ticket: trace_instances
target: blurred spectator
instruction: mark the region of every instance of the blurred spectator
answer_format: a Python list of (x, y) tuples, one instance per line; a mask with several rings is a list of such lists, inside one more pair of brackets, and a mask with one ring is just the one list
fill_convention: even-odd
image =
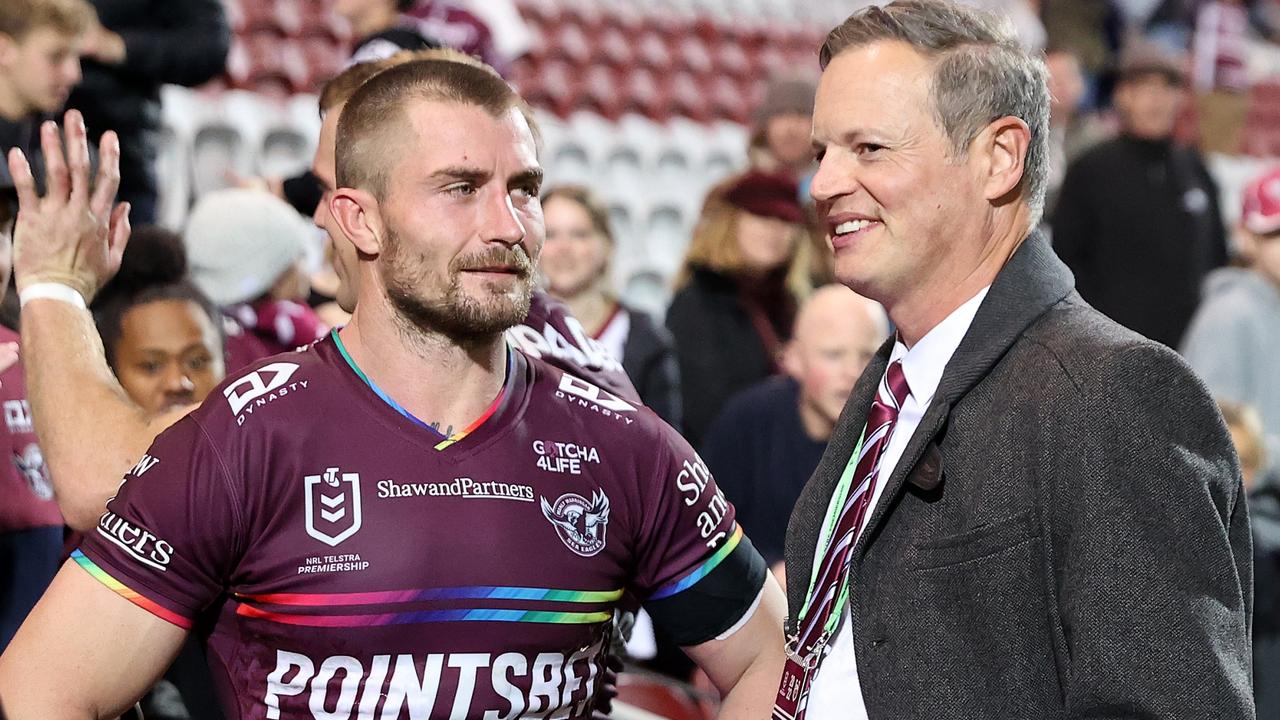
[(498, 53), (491, 30), (482, 19), (460, 5), (446, 0), (417, 0), (404, 13), (403, 22), (424, 36), (436, 39), (445, 46), (461, 51), (483, 61), (505, 75), (508, 59)]
[(423, 34), (404, 20), (400, 14), (414, 6), (415, 0), (335, 0), (334, 11), (349, 23), (357, 40), (349, 64), (354, 64), (382, 60), (402, 50), (420, 50), (442, 46), (437, 40)]
[(804, 210), (798, 199), (796, 182), (788, 177), (751, 171), (716, 189), (705, 203), (675, 284), (677, 288), (665, 321), (674, 338), (680, 367), (684, 433), (692, 445), (699, 446), (711, 423), (731, 395), (779, 370), (784, 344), (789, 340), (797, 305), (810, 290), (807, 230)]
[(1203, 302), (1193, 319), (1182, 347), (1183, 354), (1216, 396), (1233, 402), (1250, 404), (1258, 408), (1266, 435), (1270, 464), (1267, 469), (1272, 481), (1280, 481), (1280, 374), (1277, 370), (1277, 359), (1280, 355), (1280, 167), (1257, 179), (1246, 188), (1243, 211), (1238, 234), (1242, 254), (1248, 263), (1248, 268), (1225, 268), (1214, 271), (1205, 281)]
[[(93, 308), (106, 359), (129, 400), (149, 417), (157, 417), (198, 404), (226, 376), (221, 314), (217, 307), (187, 279), (187, 260), (181, 237), (152, 225), (133, 231), (118, 272), (96, 297)], [(188, 640), (161, 682), (141, 702), (145, 718), (158, 720), (220, 720), (211, 673), (195, 638)]]
[(1161, 0), (1148, 17), (1145, 26), (1145, 35), (1146, 39), (1159, 45), (1169, 52), (1185, 52), (1189, 47), (1197, 9), (1204, 0)]
[(160, 86), (167, 83), (191, 87), (207, 82), (223, 73), (231, 36), (221, 0), (92, 0), (101, 23), (90, 32), (84, 50), (85, 59), (84, 80), (71, 96), (69, 105), (82, 111), (93, 142), (107, 129), (119, 133), (121, 151), (119, 200), (131, 203), (131, 221), (136, 225), (154, 223), (158, 190), (155, 164), (158, 156), (157, 140), (160, 127)]
[(763, 172), (787, 172), (800, 179), (812, 174), (815, 159), (811, 139), (812, 117), (816, 87), (812, 80), (796, 77), (779, 77), (770, 81), (766, 88), (764, 99), (754, 113), (748, 156), (752, 167)]
[(157, 415), (201, 402), (206, 395), (226, 375), (221, 312), (187, 277), (187, 264), (181, 238), (164, 229), (149, 225), (133, 232), (119, 272), (100, 293), (94, 304), (95, 318), (104, 347), (106, 359), (128, 396), (147, 413)]
[(1226, 262), (1226, 239), (1218, 203), (1218, 191), (1197, 151), (1174, 144), (1173, 128), (1184, 97), (1185, 78), (1180, 64), (1154, 46), (1140, 43), (1131, 47), (1123, 62), (1114, 98), (1121, 126), (1121, 136), (1093, 147), (1069, 166), (1051, 222), (1055, 249), (1074, 274), (1079, 292), (1089, 303), (1118, 322), (1157, 341), (1176, 348), (1197, 305), (1203, 276)]
[(1055, 47), (1070, 50), (1078, 59), (1084, 76), (1086, 88), (1084, 102), (1087, 109), (1100, 105), (1099, 85), (1104, 75), (1112, 69), (1118, 22), (1115, 8), (1110, 0), (1041, 0), (1041, 14), (1050, 44)]
[(1049, 169), (1045, 210), (1045, 217), (1051, 217), (1057, 194), (1066, 173), (1067, 166), (1085, 151), (1105, 138), (1108, 133), (1094, 113), (1081, 111), (1086, 90), (1085, 81), (1078, 57), (1071, 50), (1063, 48), (1051, 48), (1045, 52), (1045, 61), (1049, 76), (1050, 104)]
[(610, 267), (616, 244), (609, 222), (608, 210), (587, 188), (576, 186), (563, 186), (546, 191), (542, 200), (546, 227), (546, 239), (539, 262), (549, 293), (567, 304), (571, 315), (581, 322), (589, 335), (601, 343), (613, 357), (619, 359), (644, 403), (675, 428), (680, 428), (680, 387), (677, 361), (670, 334), (647, 314), (624, 305), (610, 288)]
[[(29, 160), (41, 191), (44, 178), (43, 158), (39, 150), (38, 122), (61, 109), (81, 77), (80, 48), (88, 31), (95, 23), (93, 9), (83, 0), (4, 0), (0, 5), (0, 153), (6, 155), (11, 148), (20, 148)], [(0, 188), (11, 196), (13, 185), (6, 162), (0, 162)]]
[(1249, 496), (1249, 511), (1253, 542), (1254, 575), (1253, 661), (1255, 699), (1258, 718), (1280, 718), (1280, 487), (1260, 482), (1260, 474), (1267, 463), (1266, 451), (1263, 446), (1262, 424), (1254, 407), (1223, 400), (1219, 402), (1223, 416), (1237, 449), (1240, 460), (1245, 489)]
[(842, 285), (829, 285), (816, 290), (804, 304), (796, 317), (794, 335), (784, 354), (785, 375), (767, 379), (733, 396), (713, 423), (699, 452), (735, 509), (741, 525), (748, 531), (755, 547), (772, 566), (782, 560), (786, 528), (793, 505), (819, 461), (830, 434), (860, 374), (888, 335), (887, 317), (879, 304), (862, 297)]
[(231, 372), (257, 359), (292, 350), (322, 337), (328, 330), (305, 301), (309, 291), (308, 277), (301, 264), (312, 231), (288, 204), (264, 191), (234, 188), (206, 194), (192, 210), (185, 235), (193, 283), (221, 308), (227, 319), (227, 372)]
[[(63, 521), (33, 425), (24, 382), (23, 368), (17, 357), (18, 334), (8, 327), (0, 327), (0, 406), (3, 410), (4, 423), (0, 430), (0, 451), (8, 456), (0, 459), (0, 548), (0, 653), (6, 647), (22, 622), (45, 590), (60, 565), (63, 540)], [(8, 202), (0, 202), (0, 296), (8, 290), (11, 267), (11, 236), (14, 206)]]
[(1196, 112), (1199, 125), (1200, 145), (1204, 152), (1237, 153), (1241, 145), (1241, 135), (1249, 108), (1248, 83), (1246, 64), (1248, 49), (1248, 14), (1242, 0), (1211, 0), (1201, 4), (1197, 14), (1192, 46), (1192, 86), (1196, 93)]

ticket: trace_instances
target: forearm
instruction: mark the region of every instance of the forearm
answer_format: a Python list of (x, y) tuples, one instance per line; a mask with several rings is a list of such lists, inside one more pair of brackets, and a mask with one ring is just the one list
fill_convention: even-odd
[(102, 344), (90, 313), (65, 302), (43, 299), (31, 301), (23, 310), (21, 335), (27, 386), (34, 424), (62, 512), (68, 524), (81, 531), (93, 526), (104, 511), (106, 500), (113, 495), (124, 473), (138, 460), (157, 434), (142, 409), (129, 399), (107, 364)]

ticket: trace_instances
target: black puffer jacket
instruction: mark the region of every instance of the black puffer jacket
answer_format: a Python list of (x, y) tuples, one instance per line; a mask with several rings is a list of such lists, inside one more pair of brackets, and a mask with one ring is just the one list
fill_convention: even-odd
[(167, 83), (195, 87), (223, 73), (230, 44), (230, 30), (221, 0), (91, 0), (104, 26), (122, 36), (126, 47), (126, 60), (116, 67), (86, 59), (83, 64), (84, 79), (71, 96), (68, 105), (83, 111), (91, 137), (96, 140), (105, 130), (115, 130), (121, 137), (121, 198), (135, 203), (134, 225), (138, 225), (137, 211), (154, 206), (156, 189), (154, 166), (157, 151), (154, 136), (160, 126), (160, 86)]

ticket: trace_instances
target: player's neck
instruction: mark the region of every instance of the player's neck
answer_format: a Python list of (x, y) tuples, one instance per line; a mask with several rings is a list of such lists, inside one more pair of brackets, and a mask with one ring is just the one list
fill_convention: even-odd
[(360, 312), (359, 306), (351, 322), (338, 333), (351, 358), (369, 380), (409, 413), (428, 424), (437, 424), (443, 434), (449, 428), (459, 429), (467, 426), (484, 413), (501, 391), (505, 378), (507, 349), (502, 332), (464, 345), (441, 336), (416, 335)]

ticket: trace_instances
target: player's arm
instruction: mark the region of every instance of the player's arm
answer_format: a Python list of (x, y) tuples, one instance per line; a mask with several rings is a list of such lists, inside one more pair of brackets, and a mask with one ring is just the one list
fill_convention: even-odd
[(736, 521), (734, 509), (717, 486), (705, 464), (680, 436), (663, 425), (654, 481), (641, 486), (652, 494), (643, 500), (647, 511), (638, 546), (644, 549), (635, 583), (655, 626), (675, 642), (705, 671), (722, 695), (721, 718), (765, 718), (772, 708), (783, 667), (785, 597), (760, 556)]
[(785, 659), (783, 648), (783, 625), (786, 609), (786, 599), (775, 579), (771, 576), (766, 579), (758, 605), (741, 626), (729, 634), (695, 646), (682, 648), (706, 674), (723, 696), (719, 718), (765, 718), (773, 706)]
[(9, 720), (76, 720), (118, 717), (153, 685), (176, 656), (187, 632), (119, 596), (71, 560), (64, 566), (0, 658), (0, 699)]
[[(23, 306), (22, 340), (28, 393), (36, 430), (64, 518), (75, 530), (92, 528), (122, 476), (141, 456), (157, 434), (186, 413), (186, 409), (152, 418), (130, 400), (109, 367), (90, 311), (62, 299), (29, 299)], [(92, 190), (89, 186), (88, 142), (82, 117), (75, 110), (66, 114), (66, 156), (57, 126), (50, 122), (41, 127), (41, 143), (47, 166), (48, 190), (43, 198), (37, 196), (30, 166), (18, 148), (11, 151), (8, 159), (20, 206), (14, 234), (14, 274), (19, 293), (41, 282), (71, 287), (88, 301), (117, 270), (129, 232), (126, 206), (113, 206), (119, 173), (119, 144), (112, 132), (105, 133), (101, 142), (99, 172)]]

